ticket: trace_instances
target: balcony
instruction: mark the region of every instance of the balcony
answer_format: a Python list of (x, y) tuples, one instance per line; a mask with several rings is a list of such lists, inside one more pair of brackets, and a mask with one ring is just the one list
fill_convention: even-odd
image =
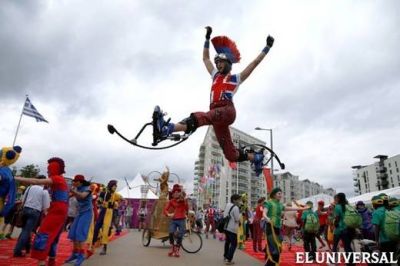
[(387, 188), (388, 188), (389, 182), (386, 180), (382, 181), (381, 180), (381, 184), (384, 189)]
[(355, 187), (358, 187), (359, 186), (359, 182), (357, 181), (353, 183), (354, 188)]
[(387, 168), (383, 166), (378, 166), (376, 170), (378, 173), (383, 173), (387, 172)]
[(384, 180), (388, 178), (388, 175), (385, 173), (378, 173), (377, 176), (378, 178)]
[(358, 177), (357, 176), (353, 176), (353, 181), (358, 181)]

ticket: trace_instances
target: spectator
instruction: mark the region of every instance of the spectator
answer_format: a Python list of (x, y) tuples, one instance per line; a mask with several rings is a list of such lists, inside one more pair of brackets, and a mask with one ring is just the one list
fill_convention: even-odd
[[(31, 236), (33, 231), (39, 222), (42, 212), (44, 212), (49, 208), (50, 204), (50, 197), (48, 191), (43, 188), (43, 185), (32, 185), (27, 188), (25, 193), (22, 198), (23, 206), (22, 206), (24, 225), (21, 229), (21, 232), (14, 248), (14, 257), (23, 257), (22, 249), (25, 248), (27, 254), (29, 253), (30, 249)], [(45, 176), (42, 175), (37, 177), (39, 179), (45, 179)]]
[(400, 211), (400, 207), (399, 200), (395, 197), (390, 197), (388, 202), (389, 206), (390, 211), (391, 210), (395, 210)]
[(4, 218), (4, 224), (2, 230), (2, 232), (7, 232), (7, 227), (10, 226), (8, 233), (5, 234), (5, 238), (9, 239), (13, 239), (11, 238), (15, 226), (16, 218), (17, 211), (21, 208), (22, 208), (22, 198), (25, 188), (25, 186), (19, 186), (17, 190), (16, 199), (15, 204), (11, 210)]
[(253, 233), (253, 228), (254, 214), (252, 210), (253, 209), (246, 208), (246, 213), (247, 219), (246, 219), (247, 221), (245, 229), (246, 235), (246, 241), (253, 238), (252, 231)]
[(359, 214), (360, 214), (362, 218), (362, 222), (361, 231), (363, 239), (367, 239), (374, 240), (374, 234), (372, 222), (372, 214), (365, 205), (363, 201), (358, 201), (356, 205), (357, 210)]
[(127, 204), (127, 200), (123, 200), (120, 205), (118, 210), (119, 212), (120, 219), (119, 222), (121, 229), (125, 227), (126, 221), (125, 222), (126, 212)]
[(264, 196), (257, 201), (257, 204), (253, 221), (253, 234), (252, 232), (253, 240), (253, 248), (254, 252), (263, 252), (262, 243), (262, 238), (263, 232), (262, 228), (261, 221), (263, 217), (263, 207), (265, 199)]
[(76, 198), (71, 194), (69, 195), (68, 206), (68, 216), (64, 226), (64, 231), (68, 231), (78, 213), (78, 202)]
[[(297, 211), (285, 211), (283, 215), (283, 225), (285, 229), (286, 234), (289, 242), (289, 250), (291, 250), (293, 240), (293, 236), (295, 231), (298, 226), (297, 221)], [(291, 203), (287, 203), (286, 206), (288, 207), (292, 207), (292, 205)]]
[(206, 226), (205, 230), (206, 238), (208, 238), (208, 232), (210, 231), (212, 234), (214, 239), (216, 238), (215, 231), (216, 231), (215, 218), (215, 209), (211, 206), (209, 206), (206, 211), (205, 214), (206, 220)]
[[(338, 247), (339, 241), (343, 241), (344, 248), (346, 253), (354, 252), (351, 247), (351, 243), (354, 237), (355, 231), (351, 228), (347, 228), (344, 222), (344, 218), (346, 210), (346, 205), (348, 205), (348, 202), (344, 193), (337, 193), (334, 198), (336, 204), (334, 210), (334, 215), (335, 219), (334, 224), (335, 224), (334, 235), (333, 252), (338, 252)], [(353, 263), (349, 263), (346, 265), (354, 265)], [(351, 258), (352, 261), (352, 255)]]
[[(389, 259), (389, 252), (396, 254), (397, 250), (398, 243), (395, 241), (391, 241), (387, 236), (384, 230), (385, 216), (386, 211), (389, 209), (388, 200), (388, 196), (383, 193), (380, 194), (372, 198), (372, 202), (374, 209), (372, 216), (372, 224), (374, 225), (375, 235), (375, 240), (378, 244), (378, 247), (381, 254), (385, 254)], [(390, 264), (383, 264), (383, 263), (379, 265), (392, 265)]]
[(203, 210), (201, 208), (197, 211), (196, 216), (196, 224), (197, 230), (200, 234), (202, 232), (203, 226), (203, 219), (204, 213), (203, 215)]
[(326, 227), (327, 221), (327, 217), (328, 213), (326, 212), (324, 212), (324, 206), (325, 204), (323, 200), (319, 200), (321, 201), (318, 201), (318, 207), (316, 212), (318, 216), (319, 220), (320, 228), (319, 226), (319, 231), (316, 235), (316, 237), (321, 245), (319, 249), (323, 249), (326, 245), (321, 237), (324, 236), (326, 240), (326, 235), (327, 225)]
[(302, 219), (303, 237), (303, 241), (304, 251), (309, 253), (309, 258), (311, 261), (315, 260), (316, 252), (316, 237), (318, 233), (320, 228), (318, 215), (314, 212), (313, 211), (313, 204), (310, 200), (305, 204), (310, 208), (307, 210), (303, 211), (301, 219)]
[(234, 254), (237, 246), (237, 233), (239, 225), (240, 217), (240, 211), (239, 206), (241, 203), (241, 196), (237, 194), (233, 194), (231, 197), (231, 202), (227, 204), (224, 213), (224, 217), (230, 217), (225, 233), (226, 236), (224, 250), (224, 261), (226, 265), (230, 265), (234, 264), (233, 259)]
[(147, 212), (146, 201), (141, 201), (139, 211), (138, 209), (139, 224), (139, 228), (138, 230), (140, 233), (141, 229), (144, 229), (146, 217), (147, 217)]
[(129, 201), (127, 201), (127, 204), (125, 216), (125, 221), (126, 225), (125, 223), (126, 228), (132, 228), (132, 223), (133, 209), (131, 205), (130, 206)]
[(335, 218), (334, 215), (334, 211), (335, 205), (333, 201), (328, 208), (327, 215), (327, 222), (328, 226), (327, 233), (327, 237), (326, 239), (329, 250), (332, 250), (332, 248), (334, 240), (334, 222)]

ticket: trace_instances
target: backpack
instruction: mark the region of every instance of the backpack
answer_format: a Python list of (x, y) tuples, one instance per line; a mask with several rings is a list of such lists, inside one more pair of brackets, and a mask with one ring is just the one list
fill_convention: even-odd
[(362, 218), (361, 216), (355, 208), (349, 205), (346, 205), (345, 207), (344, 220), (343, 218), (344, 223), (347, 228), (351, 228), (353, 229), (360, 228), (362, 223)]
[(387, 237), (392, 241), (399, 241), (400, 239), (400, 212), (395, 210), (390, 211), (386, 209), (385, 213), (385, 217), (383, 229)]
[(304, 228), (305, 232), (310, 233), (316, 233), (319, 231), (320, 223), (319, 225), (319, 221), (318, 217), (313, 213), (311, 212), (306, 215), (306, 216)]
[(230, 209), (227, 216), (226, 217), (222, 217), (222, 218), (218, 220), (217, 225), (217, 230), (221, 233), (223, 233), (226, 229), (230, 220), (231, 217), (230, 214), (232, 210), (235, 206), (234, 204)]

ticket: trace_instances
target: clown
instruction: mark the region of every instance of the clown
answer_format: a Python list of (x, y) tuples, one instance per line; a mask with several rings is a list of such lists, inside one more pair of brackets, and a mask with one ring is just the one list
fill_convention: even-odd
[(101, 255), (107, 255), (107, 245), (109, 241), (109, 237), (111, 234), (111, 226), (113, 217), (114, 209), (118, 208), (118, 202), (122, 200), (122, 196), (115, 192), (117, 187), (117, 180), (112, 180), (108, 183), (106, 192), (100, 193), (99, 200), (101, 207), (98, 219), (95, 226), (93, 238), (93, 243), (94, 245), (97, 241), (101, 229), (101, 236), (100, 243), (104, 246), (100, 254)]
[(93, 240), (94, 228), (96, 223), (98, 219), (98, 208), (97, 203), (99, 196), (99, 194), (101, 187), (99, 184), (93, 183), (90, 185), (90, 189), (92, 196), (93, 215), (91, 223), (89, 230), (88, 237), (86, 241), (87, 245), (88, 245), (87, 250), (87, 258), (89, 258), (94, 252), (94, 247)]
[[(169, 239), (171, 246), (171, 250), (168, 254), (168, 256), (180, 257), (179, 253), (185, 229), (186, 229), (186, 216), (189, 209), (188, 199), (187, 199), (185, 194), (182, 190), (181, 186), (179, 184), (175, 184), (173, 187), (171, 194), (172, 194), (172, 198), (165, 207), (163, 213), (167, 216), (171, 218), (169, 229)], [(175, 245), (174, 235), (177, 231), (177, 242)]]
[(55, 157), (48, 160), (48, 178), (43, 179), (16, 177), (15, 179), (20, 182), (33, 185), (45, 185), (49, 187), (51, 191), (51, 200), (50, 207), (46, 216), (42, 221), (38, 232), (34, 240), (31, 256), (39, 261), (39, 265), (46, 265), (46, 259), (49, 255), (49, 265), (55, 265), (56, 252), (58, 241), (68, 214), (68, 186), (65, 179), (62, 174), (65, 174), (65, 166), (64, 162), (61, 158)]
[(244, 249), (244, 245), (246, 233), (245, 227), (246, 229), (246, 223), (245, 216), (247, 216), (247, 214), (245, 214), (247, 211), (248, 202), (248, 198), (247, 193), (243, 193), (241, 196), (241, 202), (242, 200), (240, 207), (240, 219), (238, 231), (237, 236), (238, 249)]
[(153, 118), (157, 118), (157, 125), (154, 129), (154, 136), (160, 140), (165, 139), (170, 136), (173, 132), (184, 132), (191, 135), (198, 127), (209, 125), (213, 126), (217, 139), (222, 149), (226, 159), (233, 162), (251, 161), (254, 166), (255, 174), (259, 175), (262, 171), (264, 156), (262, 151), (254, 152), (246, 152), (242, 149), (236, 149), (232, 141), (229, 126), (235, 121), (236, 115), (236, 111), (233, 102), (233, 96), (237, 91), (240, 84), (246, 80), (261, 61), (262, 61), (273, 45), (274, 39), (269, 35), (266, 41), (266, 45), (258, 56), (239, 74), (231, 74), (232, 64), (240, 62), (240, 53), (237, 48), (235, 43), (226, 36), (217, 36), (211, 40), (217, 53), (214, 59), (215, 68), (210, 59), (209, 52), (210, 38), (212, 31), (211, 27), (206, 27), (207, 31), (203, 52), (203, 61), (208, 72), (211, 76), (212, 80), (210, 106), (210, 111), (206, 112), (197, 112), (193, 113), (187, 118), (176, 124), (167, 122), (163, 119), (164, 115), (157, 105), (154, 111)]
[(75, 196), (78, 202), (78, 214), (73, 223), (70, 229), (68, 234), (68, 238), (73, 241), (73, 252), (69, 258), (64, 263), (68, 263), (76, 260), (75, 266), (81, 265), (85, 258), (84, 251), (84, 243), (88, 236), (89, 230), (92, 220), (93, 214), (92, 197), (90, 189), (90, 182), (86, 181), (83, 175), (76, 175), (73, 180), (73, 186), (71, 190), (72, 195)]
[[(10, 211), (14, 207), (16, 196), (16, 187), (14, 178), (11, 170), (9, 166), (13, 164), (17, 161), (22, 150), (18, 145), (13, 147), (3, 147), (0, 151), (0, 227), (4, 222), (4, 218)], [(0, 240), (4, 238), (4, 233), (0, 231)]]

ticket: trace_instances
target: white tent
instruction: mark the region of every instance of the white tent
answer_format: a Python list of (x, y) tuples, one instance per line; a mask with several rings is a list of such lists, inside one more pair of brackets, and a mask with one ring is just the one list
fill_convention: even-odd
[(322, 194), (319, 194), (305, 198), (296, 201), (303, 204), (306, 204), (307, 201), (309, 201), (313, 202), (313, 209), (317, 209), (318, 201), (319, 201), (323, 200), (325, 204), (324, 206), (326, 207), (330, 205), (330, 204), (333, 200), (333, 198), (331, 195), (320, 193)]
[(399, 199), (400, 197), (400, 186), (399, 186), (397, 187), (396, 187), (384, 190), (371, 192), (367, 193), (357, 196), (348, 199), (348, 200), (350, 204), (355, 204), (359, 201), (363, 201), (366, 204), (370, 204), (371, 202), (372, 197), (381, 193), (384, 193), (390, 197), (395, 197)]
[[(129, 187), (126, 183), (125, 185), (122, 189), (117, 192), (121, 194), (123, 198), (130, 199), (141, 199), (142, 197), (141, 188), (146, 185), (141, 175), (141, 174), (138, 173), (133, 180), (129, 182)], [(147, 199), (158, 199), (157, 195), (156, 195), (149, 189), (147, 193)]]

